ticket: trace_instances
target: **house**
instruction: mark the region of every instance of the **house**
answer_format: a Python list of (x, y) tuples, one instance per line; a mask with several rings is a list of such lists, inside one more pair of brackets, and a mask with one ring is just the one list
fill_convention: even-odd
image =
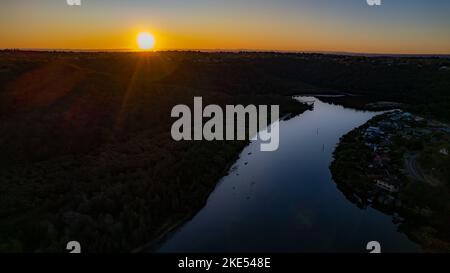
[(369, 143), (366, 142), (366, 144), (365, 142), (366, 146), (373, 150), (373, 152), (376, 152), (378, 148), (378, 145), (377, 144)]
[(414, 132), (414, 135), (421, 136), (428, 135), (432, 133), (433, 131), (429, 129), (422, 128), (418, 128), (420, 129), (416, 129)]
[(444, 127), (446, 126), (442, 123), (434, 120), (429, 120), (428, 122), (428, 126), (430, 127), (434, 127), (438, 128), (440, 127)]
[(450, 128), (445, 127), (443, 128), (439, 128), (439, 132), (440, 131), (444, 133), (450, 133)]
[(410, 121), (413, 119), (413, 115), (412, 114), (408, 112), (405, 112), (401, 114), (401, 117), (403, 120)]
[(380, 180), (377, 179), (375, 182), (378, 187), (388, 191), (392, 193), (400, 191), (398, 190), (400, 189), (396, 186), (387, 182)]
[(382, 135), (385, 133), (378, 127), (374, 127), (372, 126), (366, 129), (366, 134), (368, 134), (372, 136)]
[(395, 114), (390, 117), (392, 121), (399, 121), (401, 117), (401, 113), (397, 112), (399, 113), (396, 112)]
[(382, 130), (389, 130), (398, 129), (398, 125), (396, 123), (388, 121), (382, 121), (378, 124)]

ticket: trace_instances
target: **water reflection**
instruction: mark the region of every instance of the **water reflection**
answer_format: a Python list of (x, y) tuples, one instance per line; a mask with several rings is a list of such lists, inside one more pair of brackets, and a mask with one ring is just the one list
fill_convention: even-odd
[(191, 220), (178, 229), (160, 248), (159, 252), (353, 252), (365, 252), (366, 243), (373, 240), (381, 242), (383, 252), (399, 252), (420, 251), (419, 247), (398, 231), (390, 216), (386, 215), (371, 208), (361, 209), (346, 199), (332, 180), (329, 168), (332, 158), (332, 153), (341, 136), (354, 128), (363, 124), (378, 113), (359, 111), (325, 103), (314, 97), (297, 97), (298, 100), (314, 102), (314, 109), (290, 120), (281, 122), (280, 127), (280, 148), (274, 152), (259, 152), (259, 142), (254, 142), (244, 150), (228, 175), (221, 180), (209, 198), (206, 206)]

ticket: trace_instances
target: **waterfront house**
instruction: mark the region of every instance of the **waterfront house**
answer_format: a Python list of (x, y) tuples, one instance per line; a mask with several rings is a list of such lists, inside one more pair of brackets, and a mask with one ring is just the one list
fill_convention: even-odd
[(378, 123), (379, 127), (384, 131), (391, 131), (397, 129), (399, 129), (399, 127), (396, 123), (389, 121), (382, 121)]
[(446, 127), (442, 127), (444, 128), (439, 128), (439, 132), (440, 131), (444, 133), (450, 133), (450, 128)]
[(384, 181), (382, 180), (377, 179), (375, 182), (378, 187), (388, 191), (392, 193), (396, 192), (400, 191), (399, 190), (398, 186), (392, 184)]

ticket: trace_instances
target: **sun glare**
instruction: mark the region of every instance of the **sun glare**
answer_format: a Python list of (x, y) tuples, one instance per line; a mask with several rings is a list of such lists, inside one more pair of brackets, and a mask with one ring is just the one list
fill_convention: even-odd
[(143, 33), (139, 33), (137, 37), (137, 44), (140, 50), (150, 50), (154, 48), (155, 44), (155, 39), (153, 35), (147, 32), (141, 32)]

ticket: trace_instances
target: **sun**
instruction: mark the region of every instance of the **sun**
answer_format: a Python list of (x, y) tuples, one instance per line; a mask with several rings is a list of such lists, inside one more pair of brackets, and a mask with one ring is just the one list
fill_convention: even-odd
[(155, 44), (155, 39), (153, 35), (147, 32), (142, 32), (138, 34), (137, 39), (137, 44), (139, 49), (144, 50), (150, 50), (154, 48)]

